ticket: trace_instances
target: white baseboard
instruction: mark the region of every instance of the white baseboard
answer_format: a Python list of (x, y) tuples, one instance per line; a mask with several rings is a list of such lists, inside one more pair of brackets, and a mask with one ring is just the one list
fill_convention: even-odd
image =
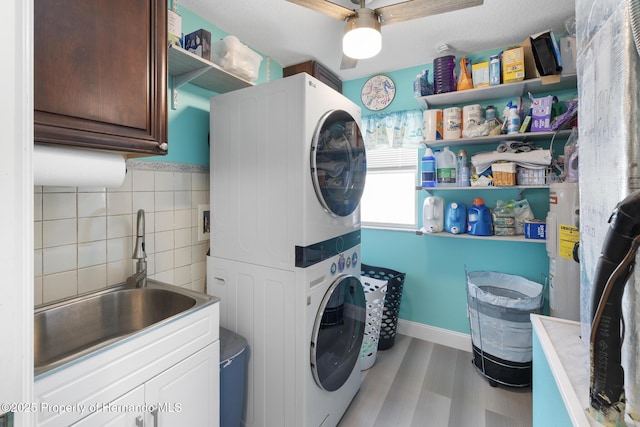
[(470, 352), (472, 348), (470, 335), (423, 324), (406, 320), (398, 319), (397, 332), (400, 334), (454, 348), (465, 351)]

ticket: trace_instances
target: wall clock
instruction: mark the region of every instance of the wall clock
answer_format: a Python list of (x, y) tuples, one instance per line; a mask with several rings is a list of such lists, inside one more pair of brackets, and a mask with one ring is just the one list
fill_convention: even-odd
[(361, 101), (366, 108), (373, 111), (378, 111), (387, 107), (392, 101), (395, 95), (395, 84), (388, 76), (382, 75), (376, 75), (367, 80), (363, 86), (361, 93)]

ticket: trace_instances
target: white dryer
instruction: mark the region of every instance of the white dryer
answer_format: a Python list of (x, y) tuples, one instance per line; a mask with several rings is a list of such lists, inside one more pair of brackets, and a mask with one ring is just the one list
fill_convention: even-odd
[(359, 203), (364, 187), (366, 168), (364, 144), (359, 128), (361, 109), (344, 96), (309, 75), (304, 73), (220, 95), (211, 98), (211, 159), (210, 163), (211, 191), (211, 256), (271, 267), (292, 269), (294, 265), (302, 266), (307, 262), (298, 257), (305, 247), (360, 230), (360, 216)]
[[(247, 405), (244, 426), (332, 427), (338, 423), (360, 387), (362, 379), (359, 358), (366, 320), (366, 302), (360, 279), (360, 246), (348, 238), (338, 237), (317, 246), (310, 246), (304, 250), (325, 252), (325, 259), (310, 266), (289, 271), (214, 257), (208, 257), (208, 267), (213, 273), (208, 292), (221, 298), (220, 324), (247, 338), (250, 347)], [(331, 246), (335, 253), (328, 257)]]

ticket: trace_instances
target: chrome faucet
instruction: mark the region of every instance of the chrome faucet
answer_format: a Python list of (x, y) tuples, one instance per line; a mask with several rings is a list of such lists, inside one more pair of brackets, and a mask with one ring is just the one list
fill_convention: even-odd
[(132, 287), (145, 287), (147, 278), (147, 270), (145, 246), (145, 215), (143, 209), (139, 209), (137, 213), (137, 223), (136, 242), (134, 252), (132, 258), (136, 260), (136, 273), (127, 278), (126, 283)]

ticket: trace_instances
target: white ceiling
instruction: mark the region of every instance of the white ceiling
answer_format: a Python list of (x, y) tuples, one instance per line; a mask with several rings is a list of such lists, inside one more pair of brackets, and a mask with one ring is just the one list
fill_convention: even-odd
[[(180, 4), (210, 22), (223, 31), (236, 36), (244, 43), (285, 67), (312, 59), (328, 67), (344, 81), (430, 63), (434, 58), (444, 55), (435, 49), (444, 42), (451, 48), (447, 54), (462, 55), (518, 44), (531, 35), (551, 28), (558, 35), (566, 32), (565, 21), (575, 15), (575, 0), (487, 0), (480, 6), (399, 23), (382, 27), (383, 44), (381, 53), (373, 58), (359, 61), (355, 69), (339, 70), (342, 57), (341, 44), (345, 23), (285, 0), (178, 0)], [(367, 7), (375, 8), (392, 3), (397, 3), (401, 0), (367, 0)], [(358, 9), (348, 0), (332, 0), (349, 8)]]

